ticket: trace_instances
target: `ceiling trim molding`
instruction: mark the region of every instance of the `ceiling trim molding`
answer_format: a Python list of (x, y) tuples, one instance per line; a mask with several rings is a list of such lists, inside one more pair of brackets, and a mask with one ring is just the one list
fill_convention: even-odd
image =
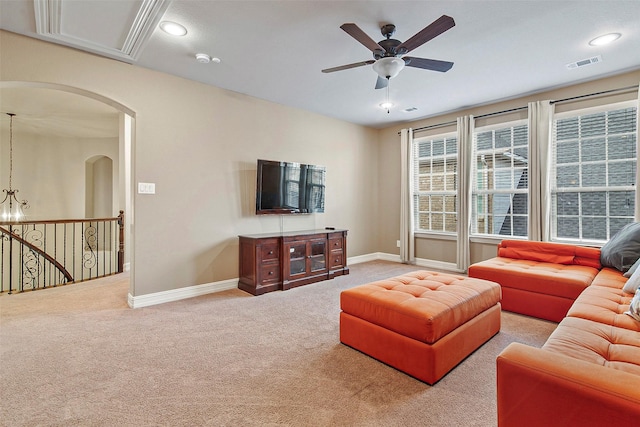
[(155, 29), (167, 8), (170, 2), (166, 0), (144, 0), (124, 43), (122, 51), (131, 57), (137, 59), (141, 53), (144, 46)]
[(61, 0), (34, 0), (34, 4), (36, 25), (36, 29), (37, 33), (42, 35), (55, 34), (60, 34), (61, 8)]
[(34, 0), (36, 28), (37, 33), (44, 38), (53, 41), (72, 47), (78, 48), (127, 62), (136, 62), (147, 42), (169, 5), (170, 0), (143, 0), (139, 10), (123, 44), (121, 48), (114, 48), (90, 41), (90, 40), (75, 37), (61, 33), (61, 24), (63, 17), (63, 6), (64, 0)]

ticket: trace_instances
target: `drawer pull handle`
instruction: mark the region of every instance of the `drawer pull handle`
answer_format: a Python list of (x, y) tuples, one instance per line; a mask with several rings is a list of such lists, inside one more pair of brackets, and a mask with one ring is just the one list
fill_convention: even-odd
[(275, 273), (273, 271), (268, 271), (270, 272), (267, 274), (272, 275)]
[(273, 253), (273, 251), (269, 251), (269, 253), (267, 254), (272, 255)]

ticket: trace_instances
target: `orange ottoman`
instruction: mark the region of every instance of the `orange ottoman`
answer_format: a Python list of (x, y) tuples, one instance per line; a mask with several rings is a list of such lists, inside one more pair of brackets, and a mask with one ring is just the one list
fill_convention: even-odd
[(500, 331), (500, 307), (501, 289), (499, 284), (490, 281), (427, 271), (416, 271), (404, 275), (355, 287), (340, 293), (340, 341), (345, 344), (429, 384), (434, 384), (465, 358)]

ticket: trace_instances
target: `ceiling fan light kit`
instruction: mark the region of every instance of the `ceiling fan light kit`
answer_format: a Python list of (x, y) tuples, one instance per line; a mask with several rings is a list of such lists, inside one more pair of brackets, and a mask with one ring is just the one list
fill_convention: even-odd
[(385, 57), (376, 61), (372, 66), (374, 70), (380, 77), (388, 79), (396, 77), (399, 73), (405, 66), (405, 62), (402, 58), (394, 57)]

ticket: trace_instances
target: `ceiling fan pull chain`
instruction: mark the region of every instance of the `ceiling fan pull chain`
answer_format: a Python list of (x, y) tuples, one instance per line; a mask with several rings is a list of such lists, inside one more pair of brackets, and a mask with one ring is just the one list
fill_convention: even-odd
[(386, 89), (386, 100), (387, 110), (387, 114), (390, 114), (390, 100), (389, 96), (390, 84), (390, 79), (388, 79), (388, 83)]

